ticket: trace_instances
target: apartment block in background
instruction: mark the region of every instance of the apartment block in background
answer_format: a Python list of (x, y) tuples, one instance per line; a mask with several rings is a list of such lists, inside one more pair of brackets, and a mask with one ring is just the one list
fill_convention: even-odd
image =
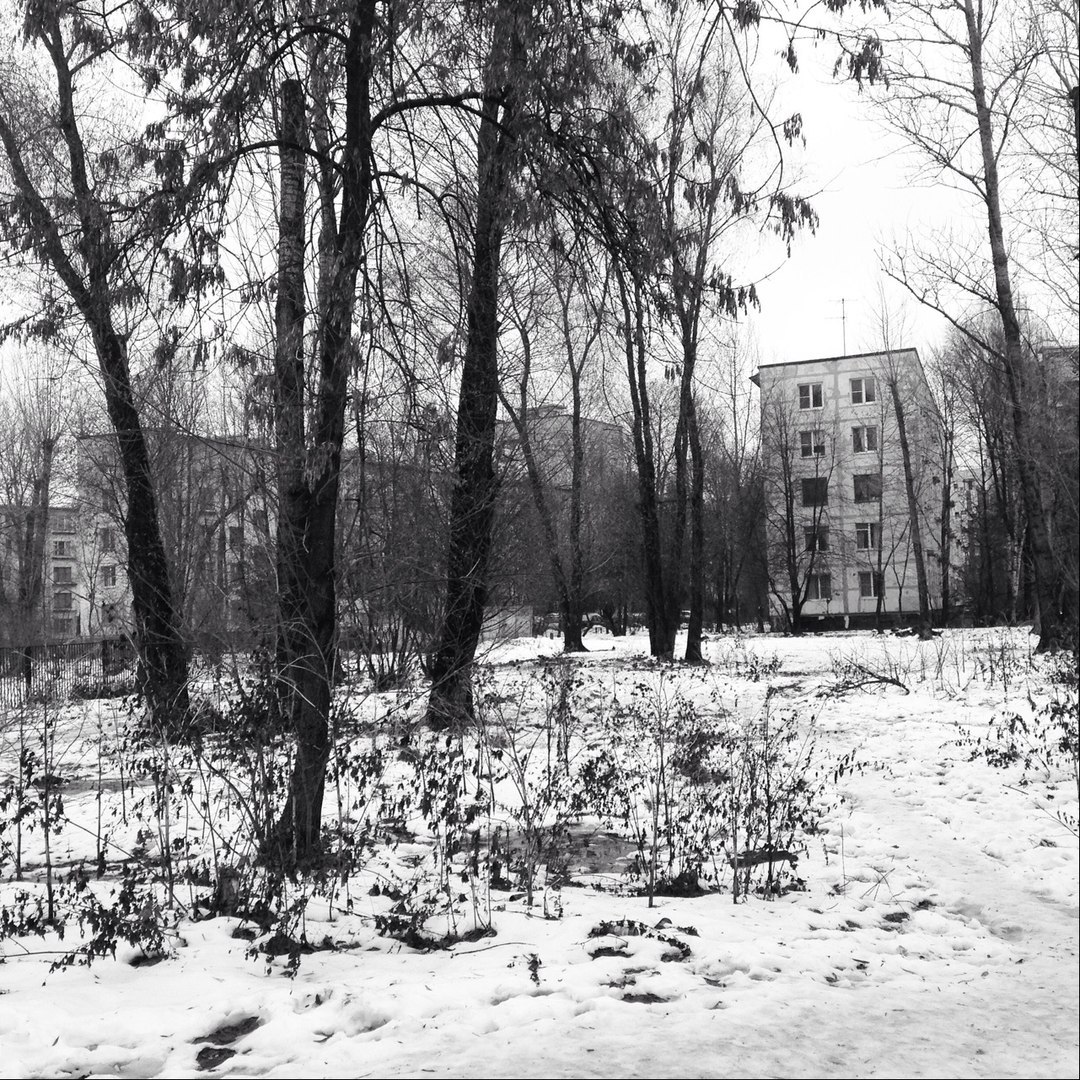
[(6, 505), (0, 507), (0, 646), (20, 646), (48, 641), (69, 641), (87, 633), (86, 611), (81, 601), (83, 574), (79, 515), (76, 505), (61, 504), (47, 507)]
[(906, 436), (918, 528), (923, 548), (931, 607), (940, 606), (939, 536), (941, 485), (940, 424), (916, 349), (903, 349), (762, 366), (753, 378), (761, 397), (761, 452), (764, 471), (771, 617), (774, 626), (804, 629), (893, 624), (909, 621), (920, 611), (914, 539), (900, 435)]

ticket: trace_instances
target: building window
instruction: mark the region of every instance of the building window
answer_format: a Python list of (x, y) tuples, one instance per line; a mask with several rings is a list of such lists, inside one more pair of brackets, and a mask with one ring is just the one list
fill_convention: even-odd
[(799, 405), (800, 410), (819, 409), (823, 407), (823, 391), (821, 382), (811, 384), (802, 384), (798, 385)]
[(882, 478), (880, 473), (871, 473), (869, 474), (858, 474), (853, 477), (854, 485), (854, 502), (859, 503), (873, 502), (881, 499), (882, 493)]
[(800, 443), (801, 457), (806, 458), (817, 456), (823, 456), (825, 452), (825, 436), (823, 430), (805, 430), (800, 432)]
[(831, 600), (831, 575), (827, 573), (808, 574), (805, 600)]
[(802, 478), (802, 506), (822, 506), (828, 504), (828, 479), (822, 477)]
[(876, 401), (876, 386), (874, 378), (870, 377), (851, 379), (851, 398), (852, 404), (864, 404)]
[(54, 540), (53, 545), (53, 553), (54, 557), (68, 558), (72, 556), (71, 546), (71, 542), (66, 540)]
[(59, 584), (71, 584), (73, 580), (72, 571), (72, 567), (68, 566), (63, 566), (53, 565), (53, 582)]
[(808, 552), (827, 552), (829, 549), (828, 536), (828, 528), (824, 527), (804, 526), (805, 550)]
[(109, 527), (100, 529), (99, 534), (99, 544), (100, 550), (104, 553), (110, 553), (116, 551), (116, 534), (114, 529)]
[(101, 582), (104, 587), (114, 587), (116, 584), (116, 565), (104, 565), (101, 569)]
[(874, 426), (861, 426), (852, 428), (853, 453), (864, 453), (875, 452), (879, 449), (878, 434), (878, 428)]
[(51, 632), (54, 637), (63, 637), (65, 638), (74, 636), (74, 628), (75, 620), (73, 615), (53, 615), (51, 619)]
[(231, 550), (242, 549), (244, 542), (244, 530), (242, 526), (230, 526), (228, 530), (228, 545)]
[(255, 527), (260, 533), (264, 533), (268, 532), (269, 526), (267, 510), (256, 510), (251, 513), (251, 519)]
[(73, 533), (76, 531), (75, 524), (75, 514), (71, 511), (52, 511), (51, 518), (51, 526), (53, 531), (61, 533)]
[(879, 550), (881, 546), (881, 527), (879, 523), (864, 522), (856, 524), (856, 532), (857, 550)]
[(53, 598), (53, 610), (58, 611), (70, 611), (73, 607), (73, 594), (69, 591), (55, 592)]
[(882, 572), (874, 571), (863, 571), (858, 574), (860, 597), (864, 599), (875, 599), (884, 596), (884, 576)]

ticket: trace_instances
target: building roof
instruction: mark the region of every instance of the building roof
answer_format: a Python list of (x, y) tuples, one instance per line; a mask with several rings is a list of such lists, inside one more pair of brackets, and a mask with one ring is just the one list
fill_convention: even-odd
[(894, 355), (905, 353), (914, 353), (921, 366), (917, 349), (913, 347), (906, 347), (897, 349), (886, 349), (874, 350), (857, 354), (843, 354), (835, 356), (823, 357), (789, 361), (780, 361), (773, 363), (759, 365), (759, 370), (750, 376), (751, 381), (760, 388), (760, 373), (762, 369), (797, 366), (815, 364), (823, 364), (852, 361), (870, 357), (878, 357)]

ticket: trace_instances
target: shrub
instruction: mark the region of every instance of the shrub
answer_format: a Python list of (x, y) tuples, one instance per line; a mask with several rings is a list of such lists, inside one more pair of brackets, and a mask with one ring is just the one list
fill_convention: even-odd
[[(965, 730), (960, 741), (969, 747), (971, 760), (981, 759), (994, 768), (1018, 767), (1020, 771), (1019, 786), (1027, 789), (1036, 779), (1051, 783), (1063, 778), (1070, 784), (1080, 805), (1080, 738), (1078, 734), (1078, 715), (1080, 711), (1078, 688), (1077, 657), (1075, 653), (1062, 653), (1048, 659), (1043, 693), (1037, 698), (1030, 694), (1025, 710), (1011, 709), (995, 714), (984, 737), (974, 738)], [(1077, 813), (1059, 806), (1051, 815), (1073, 835), (1078, 835)]]

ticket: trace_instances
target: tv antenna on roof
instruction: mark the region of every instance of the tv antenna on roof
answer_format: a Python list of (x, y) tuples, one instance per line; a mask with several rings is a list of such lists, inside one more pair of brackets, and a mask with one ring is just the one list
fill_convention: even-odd
[(834, 316), (829, 318), (834, 319), (839, 318), (842, 324), (842, 355), (847, 356), (846, 331), (846, 298), (840, 298), (839, 302), (841, 306), (841, 315), (838, 317)]

